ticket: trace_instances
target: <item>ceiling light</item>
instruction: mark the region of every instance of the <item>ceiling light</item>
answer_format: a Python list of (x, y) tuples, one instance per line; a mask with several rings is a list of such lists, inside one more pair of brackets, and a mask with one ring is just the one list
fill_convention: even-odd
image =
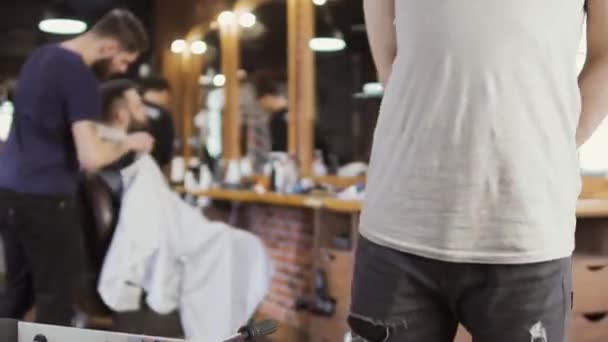
[(173, 41), (171, 45), (171, 51), (176, 54), (182, 53), (186, 50), (187, 46), (186, 41), (182, 39), (177, 39)]
[(343, 38), (333, 37), (319, 37), (310, 39), (309, 46), (313, 51), (320, 52), (333, 52), (340, 51), (346, 48), (346, 43)]
[(197, 40), (193, 42), (192, 43), (190, 47), (190, 51), (194, 54), (200, 55), (205, 53), (207, 50), (207, 45), (204, 41), (198, 40)]
[(326, 4), (327, 2), (327, 0), (312, 0), (314, 4), (318, 6), (322, 6)]
[(246, 28), (250, 28), (254, 26), (256, 23), (257, 19), (255, 15), (253, 13), (249, 12), (245, 12), (239, 15), (239, 23), (242, 27)]
[(218, 21), (220, 25), (230, 25), (235, 23), (236, 21), (236, 15), (231, 11), (223, 11), (218, 17)]
[(43, 32), (54, 34), (69, 35), (79, 34), (85, 32), (87, 28), (87, 24), (81, 20), (61, 18), (48, 18), (40, 21), (38, 27)]
[(324, 8), (320, 11), (321, 16), (320, 20), (316, 23), (316, 32), (315, 37), (309, 41), (309, 46), (313, 51), (320, 52), (334, 52), (344, 50), (347, 45), (343, 34), (337, 26), (331, 12), (328, 8)]
[(372, 95), (380, 95), (384, 92), (384, 88), (382, 84), (377, 82), (372, 82), (374, 83), (366, 83), (363, 87), (363, 91), (365, 94)]
[(213, 77), (213, 85), (217, 87), (222, 87), (224, 86), (226, 82), (226, 78), (225, 77), (223, 74), (218, 74)]

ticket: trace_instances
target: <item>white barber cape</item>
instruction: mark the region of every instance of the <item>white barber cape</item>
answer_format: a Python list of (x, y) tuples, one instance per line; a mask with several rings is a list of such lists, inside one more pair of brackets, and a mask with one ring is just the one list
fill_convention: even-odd
[(146, 293), (146, 302), (155, 311), (163, 315), (179, 308), (183, 328), (187, 339), (199, 342), (215, 342), (233, 334), (250, 319), (269, 289), (272, 275), (272, 266), (268, 255), (260, 239), (248, 232), (233, 228), (223, 223), (209, 221), (196, 209), (188, 205), (169, 189), (160, 170), (150, 156), (143, 156), (133, 165), (122, 171), (124, 190), (118, 224), (101, 273), (98, 290), (105, 303), (112, 309), (119, 312), (139, 310), (142, 292)]

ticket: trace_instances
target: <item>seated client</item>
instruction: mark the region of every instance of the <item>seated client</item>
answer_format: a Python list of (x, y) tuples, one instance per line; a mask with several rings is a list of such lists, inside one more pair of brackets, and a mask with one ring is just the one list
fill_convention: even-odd
[[(145, 303), (157, 313), (164, 314), (178, 310), (186, 338), (199, 341), (216, 341), (228, 336), (250, 319), (269, 289), (272, 272), (270, 259), (261, 240), (249, 232), (232, 227), (224, 223), (209, 221), (199, 210), (189, 205), (170, 189), (158, 165), (150, 155), (142, 154), (123, 159), (102, 171), (103, 177), (119, 184), (115, 193), (119, 198), (120, 205), (116, 228), (99, 277), (98, 291), (105, 304), (114, 311), (123, 312), (139, 310), (141, 296), (145, 295)], [(99, 129), (107, 139), (120, 139), (127, 131), (145, 128), (145, 116), (141, 107), (141, 99), (130, 81), (116, 80), (102, 85), (101, 90), (105, 121)]]

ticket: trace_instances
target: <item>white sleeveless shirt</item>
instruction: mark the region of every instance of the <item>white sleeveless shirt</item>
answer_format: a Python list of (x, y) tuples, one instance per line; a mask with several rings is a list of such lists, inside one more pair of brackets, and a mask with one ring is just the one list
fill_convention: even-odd
[(483, 263), (529, 263), (551, 260), (569, 256), (574, 248), (575, 213), (580, 181), (575, 135), (581, 105), (576, 66), (584, 16), (584, 0), (396, 0), (397, 54), (383, 100), (375, 133), (366, 197), (361, 219), (361, 234), (373, 242), (408, 253), (445, 261)]

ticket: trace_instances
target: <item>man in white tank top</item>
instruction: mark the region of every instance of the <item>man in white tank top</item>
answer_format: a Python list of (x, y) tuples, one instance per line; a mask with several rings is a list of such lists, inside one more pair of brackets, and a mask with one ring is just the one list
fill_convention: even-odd
[[(574, 248), (575, 213), (580, 184), (577, 148), (589, 138), (608, 112), (608, 0), (364, 0), (368, 36), (379, 76), (386, 89), (376, 129), (357, 251), (350, 323), (353, 332), (363, 341), (452, 342), (458, 322), (463, 324), (480, 342), (564, 342), (571, 303), (570, 258)], [(586, 14), (588, 18), (588, 58), (580, 78), (575, 65)]]

